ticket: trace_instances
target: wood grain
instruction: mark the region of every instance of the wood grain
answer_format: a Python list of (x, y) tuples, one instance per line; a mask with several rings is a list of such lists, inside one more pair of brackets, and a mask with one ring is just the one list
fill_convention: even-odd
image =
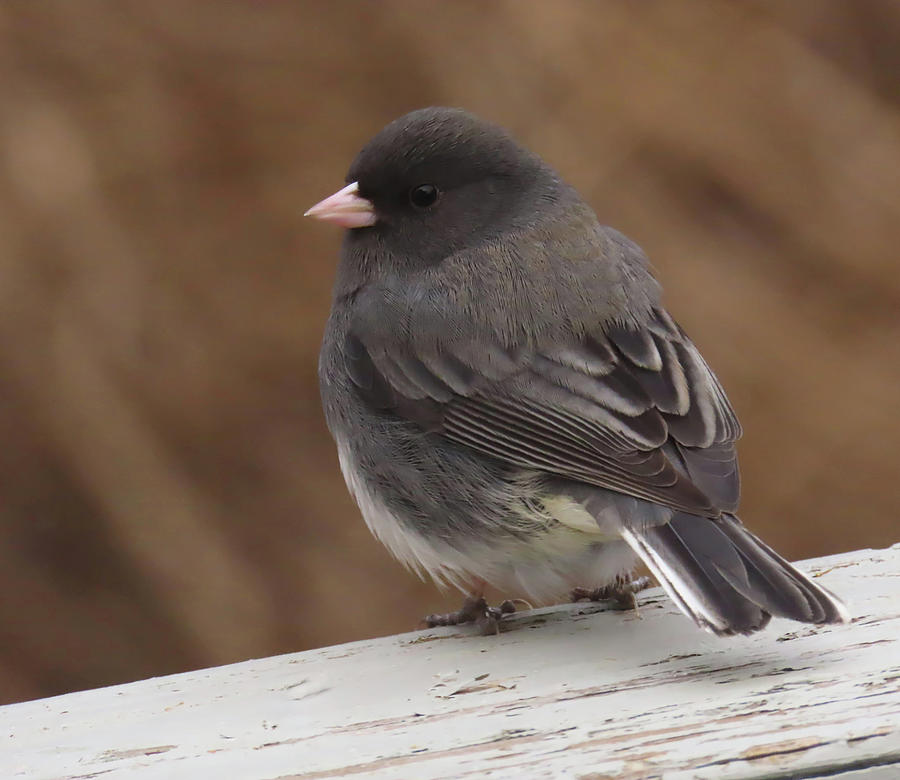
[(848, 599), (854, 619), (850, 624), (822, 629), (779, 620), (755, 636), (722, 640), (698, 631), (658, 590), (646, 593), (638, 615), (575, 604), (513, 615), (499, 636), (479, 636), (460, 628), (435, 629), (336, 646), (0, 708), (0, 731), (4, 736), (0, 775), (11, 778), (90, 777), (239, 777), (243, 779), (369, 777), (373, 778), (570, 777), (589, 779), (891, 777), (900, 771), (900, 544), (889, 549), (860, 551), (806, 562), (802, 567)]

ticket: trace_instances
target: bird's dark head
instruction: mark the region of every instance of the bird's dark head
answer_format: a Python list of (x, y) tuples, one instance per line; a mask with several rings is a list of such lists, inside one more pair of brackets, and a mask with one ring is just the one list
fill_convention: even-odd
[(349, 227), (344, 248), (344, 258), (391, 266), (422, 267), (433, 265), (455, 252), (477, 246), (517, 229), (526, 229), (551, 209), (535, 209), (536, 203), (554, 204), (569, 191), (554, 171), (536, 156), (517, 144), (503, 129), (459, 109), (434, 107), (414, 111), (390, 123), (363, 147), (350, 167), (343, 190), (309, 210), (308, 214)]

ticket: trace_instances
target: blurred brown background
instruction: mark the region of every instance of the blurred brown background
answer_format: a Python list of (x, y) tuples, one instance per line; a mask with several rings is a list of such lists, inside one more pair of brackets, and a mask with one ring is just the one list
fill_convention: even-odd
[(20, 2), (0, 8), (0, 703), (415, 628), (417, 616), (458, 602), (403, 571), (369, 536), (344, 487), (317, 401), (316, 364), (340, 233), (299, 217), (306, 207), (338, 188), (356, 148), (387, 121), (410, 109), (430, 104), (461, 105), (504, 124), (578, 186), (602, 217), (644, 245), (666, 287), (668, 304), (717, 370), (745, 424), (743, 518), (789, 557), (804, 557), (900, 541), (900, 314), (900, 5), (884, 0), (808, 0), (804, 2), (381, 2)]

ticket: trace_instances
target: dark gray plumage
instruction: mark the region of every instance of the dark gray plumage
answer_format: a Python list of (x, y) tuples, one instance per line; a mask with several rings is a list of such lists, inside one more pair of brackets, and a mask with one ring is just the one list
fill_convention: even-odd
[(320, 360), (321, 391), (328, 423), (335, 437), (345, 477), (374, 533), (408, 566), (473, 592), (489, 583), (508, 593), (551, 599), (578, 585), (606, 585), (629, 573), (640, 555), (683, 611), (703, 627), (720, 634), (747, 633), (763, 628), (772, 614), (819, 624), (847, 619), (840, 601), (792, 567), (744, 528), (734, 514), (740, 493), (735, 443), (742, 430), (724, 392), (698, 350), (661, 305), (660, 290), (639, 247), (615, 230), (599, 225), (593, 212), (551, 168), (496, 127), (457, 109), (432, 108), (410, 113), (387, 126), (360, 153), (347, 174), (348, 187), (308, 213), (348, 226)]

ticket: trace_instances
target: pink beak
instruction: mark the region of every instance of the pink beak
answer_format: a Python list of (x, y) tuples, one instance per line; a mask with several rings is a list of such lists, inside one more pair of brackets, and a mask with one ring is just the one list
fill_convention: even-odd
[(305, 212), (304, 216), (310, 216), (324, 221), (331, 222), (346, 228), (357, 228), (371, 226), (377, 222), (373, 204), (368, 200), (358, 195), (358, 182), (353, 182), (315, 205)]

